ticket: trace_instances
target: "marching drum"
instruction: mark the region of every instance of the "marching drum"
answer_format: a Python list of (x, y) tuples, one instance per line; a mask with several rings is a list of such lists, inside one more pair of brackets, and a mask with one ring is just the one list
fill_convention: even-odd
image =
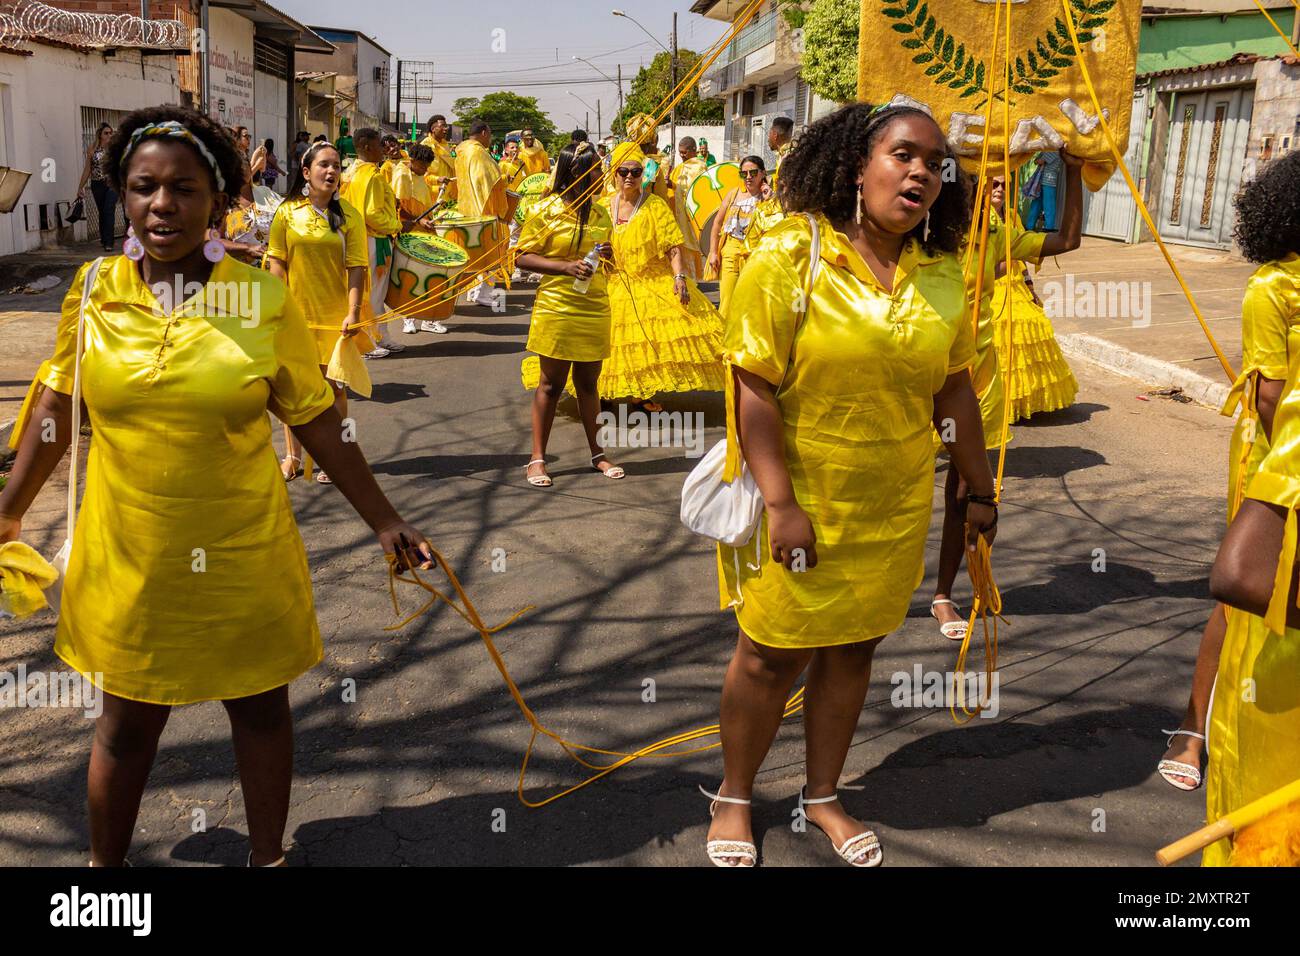
[(468, 255), (468, 261), (463, 270), (474, 275), (495, 270), (507, 247), (508, 232), (504, 224), (494, 217), (461, 218), (455, 212), (438, 216), (433, 224), (438, 236), (456, 245)]
[[(398, 237), (393, 248), (393, 260), (385, 302), (389, 309), (403, 309), (403, 314), (412, 318), (429, 319), (444, 319), (451, 316), (455, 307), (455, 297), (447, 294), (452, 283), (467, 267), (469, 256), (459, 245), (437, 235), (410, 231)], [(411, 302), (426, 296), (415, 308), (408, 308)]]

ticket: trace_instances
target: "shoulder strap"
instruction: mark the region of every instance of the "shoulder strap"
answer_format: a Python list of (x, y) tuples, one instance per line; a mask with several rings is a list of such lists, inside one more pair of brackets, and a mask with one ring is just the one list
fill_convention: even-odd
[(67, 537), (70, 542), (74, 537), (77, 497), (79, 445), (81, 418), (81, 370), (86, 312), (91, 293), (105, 257), (99, 257), (92, 262), (86, 273), (78, 315), (71, 420), (71, 459), (67, 501)]
[(820, 271), (820, 260), (821, 238), (820, 228), (813, 214), (803, 213), (811, 228), (810, 260), (808, 281), (803, 291), (803, 300), (804, 309), (802, 313), (796, 313), (802, 317), (797, 320), (795, 333), (791, 343), (791, 350), (782, 379), (773, 395), (779, 395), (793, 363), (794, 344), (811, 308), (813, 288)]

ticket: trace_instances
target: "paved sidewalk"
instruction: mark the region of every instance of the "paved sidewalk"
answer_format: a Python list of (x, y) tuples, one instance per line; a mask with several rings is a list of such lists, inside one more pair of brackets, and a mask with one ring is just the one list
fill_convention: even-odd
[[(1053, 319), (1063, 349), (1072, 358), (1087, 358), (1120, 373), (1155, 386), (1178, 386), (1203, 404), (1220, 404), (1230, 383), (1174, 275), (1154, 242), (1132, 245), (1086, 236), (1079, 251), (1045, 262), (1034, 281), (1041, 298), (1055, 295), (1061, 307)], [(1233, 252), (1169, 244), (1168, 249), (1234, 373), (1241, 365), (1241, 305), (1245, 284), (1256, 267)], [(1127, 290), (1111, 290), (1100, 283), (1126, 283)]]

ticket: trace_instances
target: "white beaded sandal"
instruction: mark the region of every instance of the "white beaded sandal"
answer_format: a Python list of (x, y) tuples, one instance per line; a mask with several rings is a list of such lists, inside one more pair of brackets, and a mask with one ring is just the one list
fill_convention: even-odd
[[(855, 868), (871, 868), (879, 865), (883, 859), (883, 852), (876, 834), (872, 830), (868, 829), (850, 837), (837, 846), (832, 843), (838, 856)], [(807, 821), (818, 828), (822, 829), (817, 823), (809, 818), (804, 810), (804, 806), (831, 803), (838, 800), (838, 794), (820, 798), (810, 799), (806, 798), (806, 788), (801, 788), (798, 803), (799, 811)], [(865, 862), (854, 862), (865, 853), (867, 856)]]
[(546, 474), (535, 476), (527, 476), (527, 470), (535, 465), (539, 464), (546, 465), (545, 459), (538, 459), (529, 462), (525, 469), (527, 481), (531, 486), (542, 488), (547, 488), (552, 486), (553, 482), (550, 476)]
[[(711, 840), (706, 843), (706, 853), (715, 866), (726, 868), (751, 868), (757, 865), (757, 847), (751, 842), (732, 840)], [(709, 810), (711, 818), (715, 813), (719, 803), (748, 806), (752, 800), (728, 797), (712, 793), (699, 786), (700, 791), (712, 801)], [(738, 859), (742, 861), (738, 863), (727, 863), (727, 859)]]
[[(282, 854), (276, 861), (267, 864), (263, 864), (258, 868), (266, 868), (287, 867), (286, 857)], [(246, 863), (246, 868), (252, 868), (252, 853), (250, 850)]]
[[(949, 640), (964, 640), (968, 630), (968, 622), (962, 619), (961, 621), (949, 622), (941, 624), (940, 633)], [(934, 608), (939, 605), (949, 605), (957, 612), (957, 606), (955, 602), (949, 599), (935, 599), (930, 606), (931, 617), (938, 618)]]
[(616, 480), (625, 478), (625, 471), (621, 466), (613, 465), (607, 469), (601, 469), (596, 466), (596, 462), (602, 458), (607, 458), (606, 454), (603, 452), (592, 457), (591, 462), (592, 468), (607, 478)]
[[(1157, 771), (1171, 786), (1184, 791), (1194, 791), (1200, 787), (1202, 780), (1202, 774), (1199, 766), (1194, 766), (1184, 762), (1167, 759), (1163, 759), (1158, 763)], [(1207, 739), (1205, 735), (1192, 731), (1179, 729), (1174, 731), (1162, 730), (1167, 736), (1167, 748), (1172, 745), (1174, 738), (1179, 735), (1186, 735), (1203, 741)], [(1185, 777), (1193, 780), (1194, 784), (1189, 786), (1175, 777)]]

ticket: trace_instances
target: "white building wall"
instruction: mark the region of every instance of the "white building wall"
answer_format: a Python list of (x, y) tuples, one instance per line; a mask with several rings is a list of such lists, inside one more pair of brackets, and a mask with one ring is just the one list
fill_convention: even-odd
[(363, 35), (357, 35), (357, 106), (360, 111), (381, 121), (388, 112), (386, 108), (389, 102), (389, 85), (391, 78), (389, 71), (384, 74), (389, 77), (388, 82), (376, 83), (374, 77), (375, 67), (389, 67), (389, 56), (367, 41)]
[[(141, 57), (137, 51), (121, 49), (110, 57), (31, 43), (31, 57), (0, 53), (0, 122), (4, 126), (1, 164), (33, 173), (14, 212), (0, 215), (0, 255), (29, 250), (55, 241), (53, 232), (41, 235), (35, 208), (32, 212), (32, 231), (25, 227), (23, 205), (73, 200), (85, 160), (82, 138), (81, 106), (127, 111), (146, 106), (180, 103), (174, 57), (166, 56)], [(74, 226), (76, 239), (86, 238), (84, 221)]]
[[(282, 169), (288, 169), (288, 155), (290, 151), (288, 142), (287, 87), (285, 80), (257, 70), (255, 74), (255, 99), (254, 148), (268, 138), (273, 140), (276, 158)], [(276, 184), (277, 191), (283, 192), (287, 185), (287, 178), (281, 175)]]

